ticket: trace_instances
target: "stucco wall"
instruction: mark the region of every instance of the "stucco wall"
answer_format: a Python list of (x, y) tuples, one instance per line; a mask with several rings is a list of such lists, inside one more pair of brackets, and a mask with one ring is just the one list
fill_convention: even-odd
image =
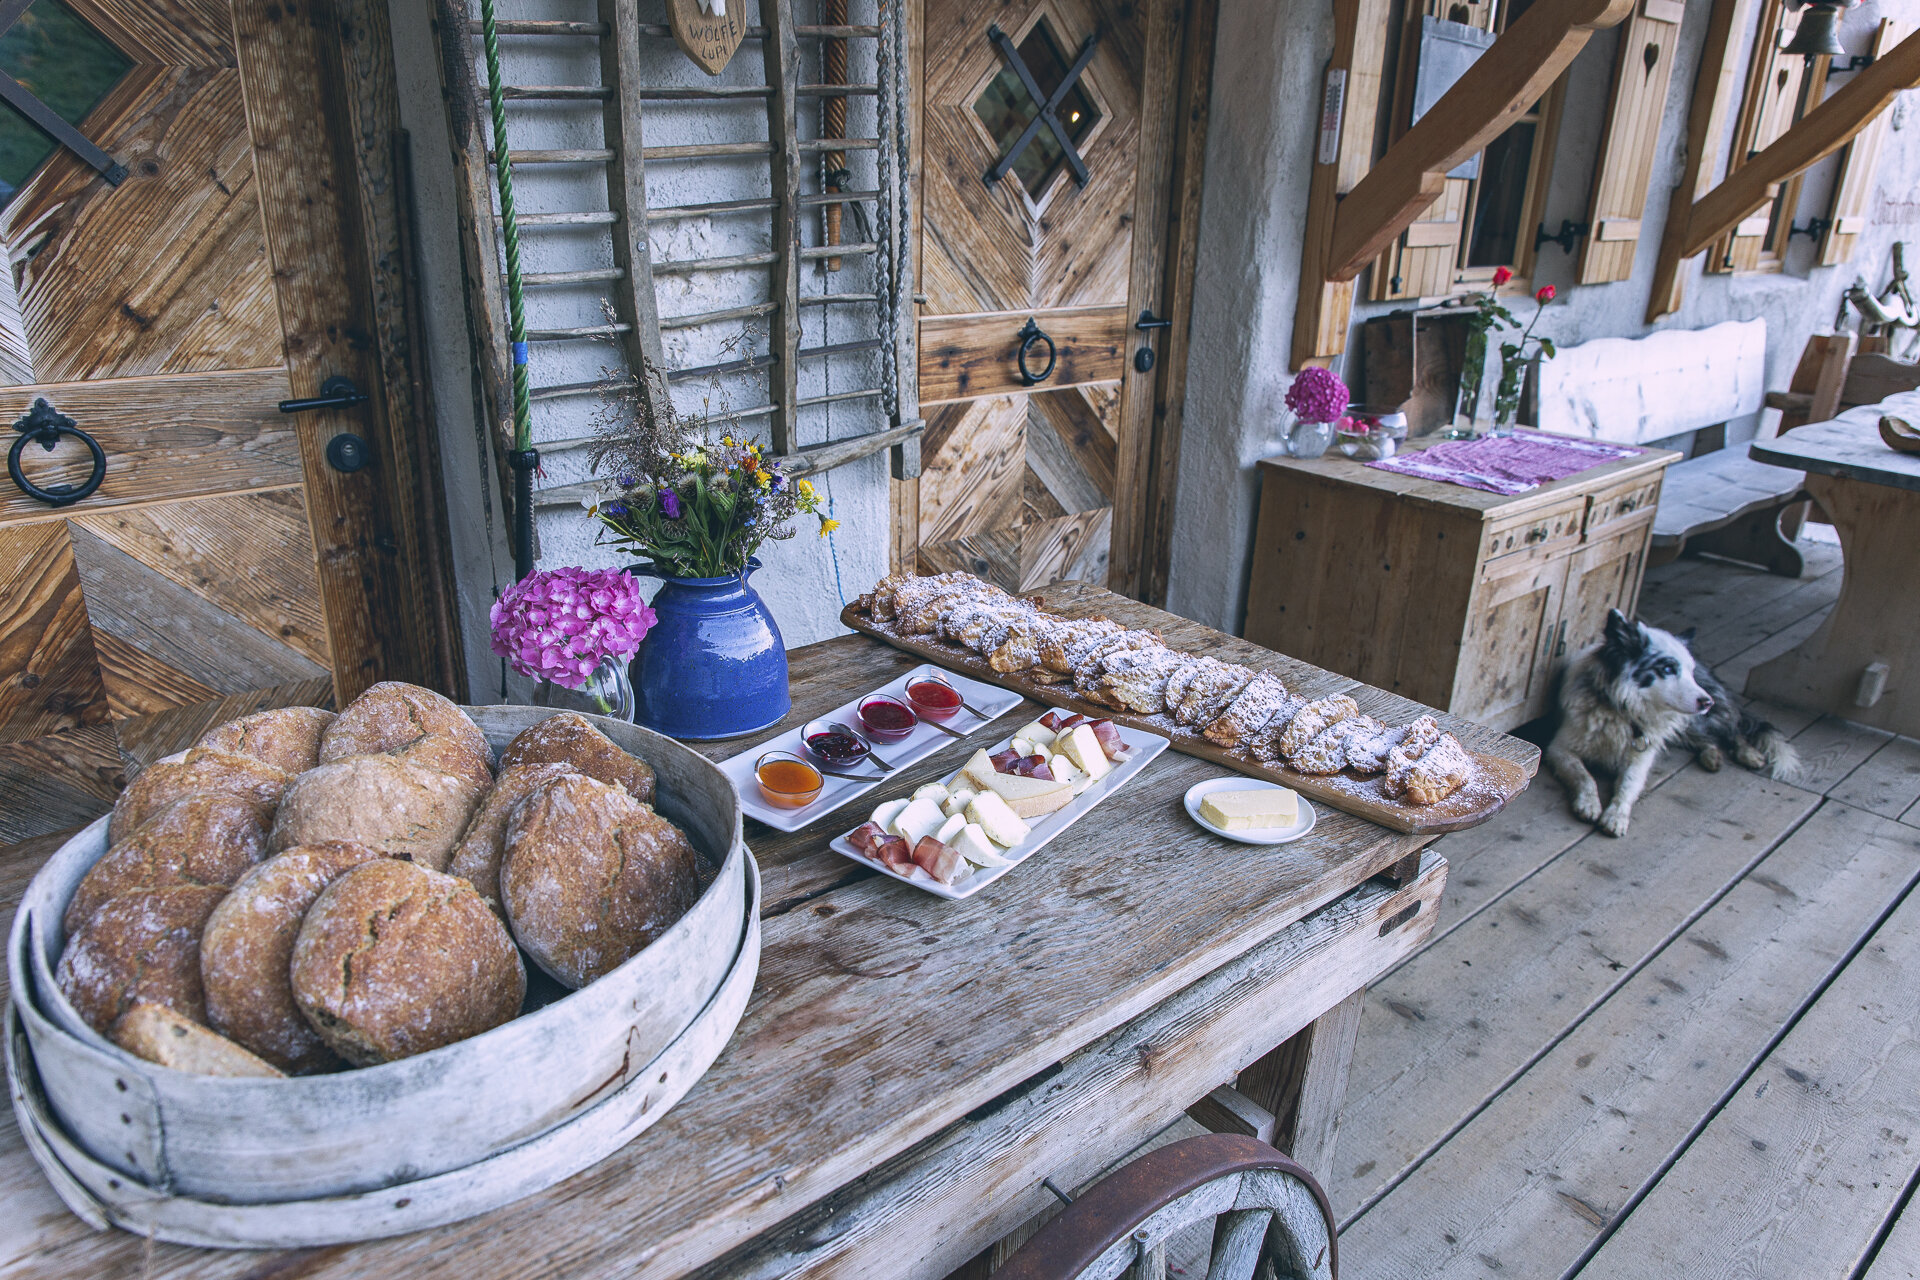
[[(1331, 9), (1321, 0), (1279, 0), (1271, 4), (1224, 0), (1218, 37), (1174, 543), (1169, 608), (1236, 633), (1244, 618), (1258, 484), (1252, 463), (1273, 451), (1269, 434), (1291, 375), (1287, 367), (1299, 277), (1299, 233), (1306, 203), (1321, 74), (1332, 45)], [(1768, 322), (1768, 388), (1785, 388), (1809, 334), (1829, 331), (1842, 291), (1862, 272), (1876, 290), (1886, 282), (1891, 242), (1913, 235), (1920, 216), (1920, 130), (1908, 122), (1909, 101), (1898, 102), (1882, 156), (1867, 228), (1852, 264), (1815, 268), (1816, 247), (1806, 236), (1792, 238), (1783, 273), (1751, 276), (1704, 275), (1701, 256), (1686, 266), (1685, 305), (1655, 327), (1644, 323), (1650, 278), (1672, 188), (1682, 171), (1686, 114), (1711, 5), (1687, 5), (1632, 279), (1610, 285), (1574, 286), (1575, 257), (1544, 245), (1533, 283), (1555, 285), (1561, 296), (1540, 329), (1564, 346), (1603, 336), (1637, 336), (1669, 326), (1696, 328), (1727, 319), (1763, 318)], [(1599, 33), (1573, 64), (1545, 215), (1547, 226), (1584, 219), (1618, 33)], [(1920, 22), (1920, 3), (1868, 3), (1848, 14), (1840, 38), (1850, 51), (1864, 51), (1882, 15)], [(1837, 161), (1831, 157), (1809, 171), (1795, 220), (1826, 215)], [(1761, 421), (1729, 424), (1730, 440), (1772, 429), (1769, 412)], [(1354, 323), (1408, 303), (1356, 306)], [(1341, 370), (1358, 367), (1351, 352)]]
[[(471, 684), (475, 699), (524, 693), (487, 651), (486, 610), (513, 575), (504, 514), (474, 406), (454, 185), (428, 4), (395, 0), (391, 7), (403, 123), (411, 135), (426, 326)], [(887, 479), (885, 454), (815, 477), (842, 529), (831, 540), (818, 537), (814, 520), (802, 518), (795, 538), (762, 548), (766, 569), (754, 578), (791, 647), (837, 634), (840, 605), (885, 573), (887, 552)], [(766, 139), (765, 101), (751, 98), (732, 102), (654, 102), (647, 105), (643, 139), (649, 148)], [(756, 157), (649, 165), (648, 204), (657, 207), (766, 196), (768, 161)], [(770, 247), (770, 215), (763, 211), (652, 223), (651, 247), (659, 262), (754, 253)], [(538, 402), (532, 432), (542, 448), (543, 488), (591, 479), (586, 449), (557, 444), (591, 435), (600, 409), (596, 396), (582, 395)], [(504, 81), (513, 85), (598, 84), (598, 53), (592, 39), (503, 38)], [(767, 298), (767, 268), (656, 277), (659, 313), (672, 316), (742, 305)], [(517, 103), (509, 108), (510, 144), (516, 149), (602, 146), (598, 104)], [(517, 166), (515, 203), (522, 213), (607, 208), (601, 166)], [(537, 531), (541, 567), (618, 565), (632, 558), (596, 542), (597, 525), (575, 505), (539, 507)], [(663, 340), (669, 367), (701, 366), (767, 350), (763, 319), (667, 331)], [(645, 82), (652, 87), (758, 84), (763, 77), (759, 41), (746, 41), (722, 76), (710, 79), (665, 39), (644, 40)], [(535, 386), (580, 382), (625, 366), (618, 348), (605, 340), (534, 343), (531, 366)], [(529, 272), (611, 266), (605, 227), (581, 232), (523, 231), (522, 267)], [(768, 403), (764, 375), (677, 382), (674, 402), (686, 413), (744, 411)], [(601, 325), (603, 285), (530, 289), (529, 328)], [(804, 409), (796, 428), (798, 446), (864, 434), (884, 426), (876, 398)], [(807, 361), (801, 371), (801, 397), (879, 386), (878, 358), (862, 354)], [(872, 306), (804, 307), (805, 347), (876, 337), (879, 328)], [(872, 292), (871, 259), (847, 258), (837, 274), (809, 263), (803, 294)], [(506, 17), (578, 20), (578, 0), (532, 0), (503, 6)], [(873, 41), (853, 41), (848, 79), (873, 83)], [(855, 136), (873, 136), (872, 99), (851, 101), (848, 127)], [(876, 187), (871, 152), (850, 156), (855, 188)], [(642, 23), (666, 23), (665, 0), (638, 0)], [(851, 22), (875, 22), (872, 0), (852, 0)], [(802, 104), (803, 135), (818, 134), (817, 104)], [(744, 417), (740, 426), (765, 442), (768, 418)], [(820, 243), (819, 218), (808, 216), (806, 243)], [(800, 21), (814, 21), (812, 0), (803, 0)], [(803, 79), (818, 82), (818, 67), (808, 66)]]

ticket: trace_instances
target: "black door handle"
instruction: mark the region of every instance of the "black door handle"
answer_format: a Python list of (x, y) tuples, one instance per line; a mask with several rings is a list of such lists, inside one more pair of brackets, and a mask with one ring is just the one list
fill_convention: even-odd
[[(15, 485), (28, 496), (54, 507), (71, 505), (89, 496), (98, 489), (106, 474), (107, 460), (103, 449), (94, 437), (77, 426), (74, 420), (60, 413), (44, 398), (37, 398), (27, 413), (13, 424), (19, 434), (8, 452), (8, 472)], [(65, 484), (42, 487), (27, 479), (21, 465), (22, 451), (30, 440), (51, 452), (62, 435), (71, 435), (86, 444), (92, 458), (92, 469), (88, 480), (78, 486)]]
[(324, 380), (318, 397), (289, 399), (278, 402), (278, 410), (285, 414), (324, 409), (351, 408), (367, 402), (370, 398), (368, 394), (360, 391), (350, 378), (340, 375), (336, 375)]
[(1172, 324), (1171, 319), (1164, 319), (1155, 317), (1151, 309), (1147, 308), (1142, 310), (1135, 324), (1137, 330), (1148, 330), (1170, 328)]
[[(1044, 381), (1052, 374), (1057, 363), (1057, 349), (1053, 339), (1030, 317), (1018, 335), (1020, 342), (1017, 354), (1017, 365), (1024, 384), (1032, 386)], [(1036, 343), (1045, 343), (1049, 356), (1044, 369), (1036, 374), (1029, 368), (1028, 361), (1029, 353)]]

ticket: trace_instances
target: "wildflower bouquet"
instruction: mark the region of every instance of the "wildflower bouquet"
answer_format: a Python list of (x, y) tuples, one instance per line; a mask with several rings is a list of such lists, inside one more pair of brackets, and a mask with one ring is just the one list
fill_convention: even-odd
[(817, 517), (822, 538), (832, 533), (839, 523), (825, 515), (823, 499), (807, 479), (791, 479), (763, 454), (760, 445), (728, 431), (713, 440), (710, 420), (693, 421), (677, 415), (662, 389), (650, 396), (612, 397), (614, 411), (603, 422), (592, 465), (615, 470), (621, 494), (590, 509), (604, 529), (602, 539), (650, 559), (662, 574), (685, 578), (721, 578), (742, 574), (762, 542), (794, 537), (794, 520), (803, 514)]

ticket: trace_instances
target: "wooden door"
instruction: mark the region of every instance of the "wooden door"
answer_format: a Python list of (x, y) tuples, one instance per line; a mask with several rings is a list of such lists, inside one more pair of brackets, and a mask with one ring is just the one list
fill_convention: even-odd
[[(1135, 324), (1145, 309), (1165, 314), (1160, 294), (1182, 6), (1175, 0), (1019, 0), (989, 7), (963, 0), (923, 0), (920, 75), (919, 396), (927, 428), (922, 444), (923, 475), (906, 490), (895, 521), (922, 572), (964, 569), (1019, 591), (1063, 578), (1107, 582), (1110, 546), (1138, 535), (1156, 373), (1136, 366), (1136, 352), (1165, 346)], [(1051, 341), (1053, 365), (1042, 381), (1028, 383), (1018, 358), (1030, 322)], [(1021, 70), (1050, 98), (1071, 79), (1054, 116), (1080, 158), (1080, 168), (1037, 112)], [(1028, 373), (1041, 374), (1049, 362), (1047, 340), (1028, 343)]]
[(1544, 713), (1550, 692), (1554, 654), (1567, 580), (1568, 556), (1542, 560), (1522, 553), (1488, 562), (1472, 605), (1453, 694), (1446, 705), (1451, 712), (1499, 729), (1511, 728)]
[[(11, 423), (41, 398), (100, 444), (106, 469), (96, 492), (68, 506), (51, 506), (0, 480), (0, 844), (85, 821), (109, 805), (124, 776), (228, 717), (269, 705), (338, 702), (385, 675), (426, 678), (415, 525), (388, 510), (389, 497), (414, 483), (408, 456), (393, 446), (410, 424), (390, 422), (376, 346), (348, 147), (338, 57), (317, 14), (256, 0), (33, 0), (0, 37), (0, 64), (125, 169), (116, 183), (0, 105), (0, 237), (9, 270), (0, 273), (0, 421)], [(50, 451), (28, 442), (20, 458), (26, 479), (43, 488), (84, 481), (93, 465), (84, 442), (68, 434)], [(340, 374), (373, 398), (354, 408), (286, 415), (276, 405)], [(347, 472), (328, 465), (328, 441), (344, 432), (368, 442), (369, 465)]]

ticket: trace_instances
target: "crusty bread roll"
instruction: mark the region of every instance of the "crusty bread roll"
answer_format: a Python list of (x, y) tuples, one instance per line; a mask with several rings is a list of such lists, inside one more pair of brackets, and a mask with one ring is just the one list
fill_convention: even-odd
[(646, 762), (620, 748), (581, 713), (563, 711), (519, 733), (501, 753), (501, 767), (534, 763), (568, 763), (584, 775), (623, 786), (635, 800), (650, 803), (655, 796), (655, 772)]
[(303, 773), (289, 786), (275, 817), (267, 845), (271, 853), (334, 839), (362, 843), (437, 871), (445, 868), (451, 850), (469, 821), (480, 797), (466, 780), (383, 754), (341, 758)]
[(302, 1013), (335, 1051), (355, 1065), (371, 1065), (423, 1053), (486, 1031), (515, 1017), (525, 996), (526, 973), (509, 933), (468, 882), (401, 861), (380, 858), (351, 869), (326, 888), (304, 919), (295, 944), (290, 972), (293, 992)]
[(568, 987), (579, 988), (608, 972), (652, 942), (690, 909), (700, 894), (694, 848), (681, 831), (617, 786), (579, 774), (551, 781), (515, 808), (509, 821), (501, 880), (502, 900), (516, 939), (540, 967)]
[(134, 1005), (113, 1027), (112, 1039), (129, 1052), (162, 1066), (189, 1073), (228, 1077), (282, 1077), (283, 1073), (235, 1043), (159, 1004), (142, 1003)]
[(497, 913), (505, 914), (500, 902), (499, 875), (504, 852), (507, 825), (514, 808), (534, 792), (555, 779), (577, 773), (571, 764), (556, 763), (548, 764), (522, 764), (503, 767), (493, 787), (471, 819), (444, 869), (469, 881)]
[(117, 896), (134, 890), (199, 885), (228, 886), (265, 855), (266, 825), (260, 808), (249, 800), (234, 795), (204, 794), (188, 796), (157, 814), (109, 850), (91, 868), (77, 886), (63, 917), (64, 931), (70, 938), (101, 905)]
[(374, 684), (346, 707), (322, 735), (318, 759), (322, 764), (353, 756), (385, 755), (466, 780), (477, 793), (492, 783), (492, 753), (483, 733), (457, 705), (438, 693), (418, 686), (391, 681)]
[(228, 890), (220, 886), (191, 885), (137, 891), (117, 896), (96, 910), (66, 943), (55, 972), (56, 982), (80, 1016), (103, 1035), (109, 1033), (116, 1021), (138, 1002), (161, 1004), (198, 1023), (206, 1020), (199, 961), (199, 942), (206, 919)]
[(355, 866), (387, 855), (365, 844), (336, 841), (293, 848), (267, 860), (242, 876), (207, 920), (200, 944), (200, 964), (209, 1026), (289, 1074), (306, 1074), (337, 1069), (343, 1064), (302, 1016), (294, 1000), (289, 975), (295, 942), (307, 911), (331, 882)]
[(151, 763), (124, 789), (116, 801), (109, 824), (109, 844), (118, 843), (163, 810), (179, 800), (195, 794), (223, 794), (240, 796), (269, 811), (277, 804), (292, 775), (265, 761), (228, 752), (194, 748), (177, 757)]
[(293, 706), (260, 711), (223, 724), (211, 730), (196, 743), (198, 747), (249, 756), (266, 761), (292, 774), (303, 772), (319, 763), (319, 746), (322, 735), (335, 719), (334, 713), (317, 707)]

